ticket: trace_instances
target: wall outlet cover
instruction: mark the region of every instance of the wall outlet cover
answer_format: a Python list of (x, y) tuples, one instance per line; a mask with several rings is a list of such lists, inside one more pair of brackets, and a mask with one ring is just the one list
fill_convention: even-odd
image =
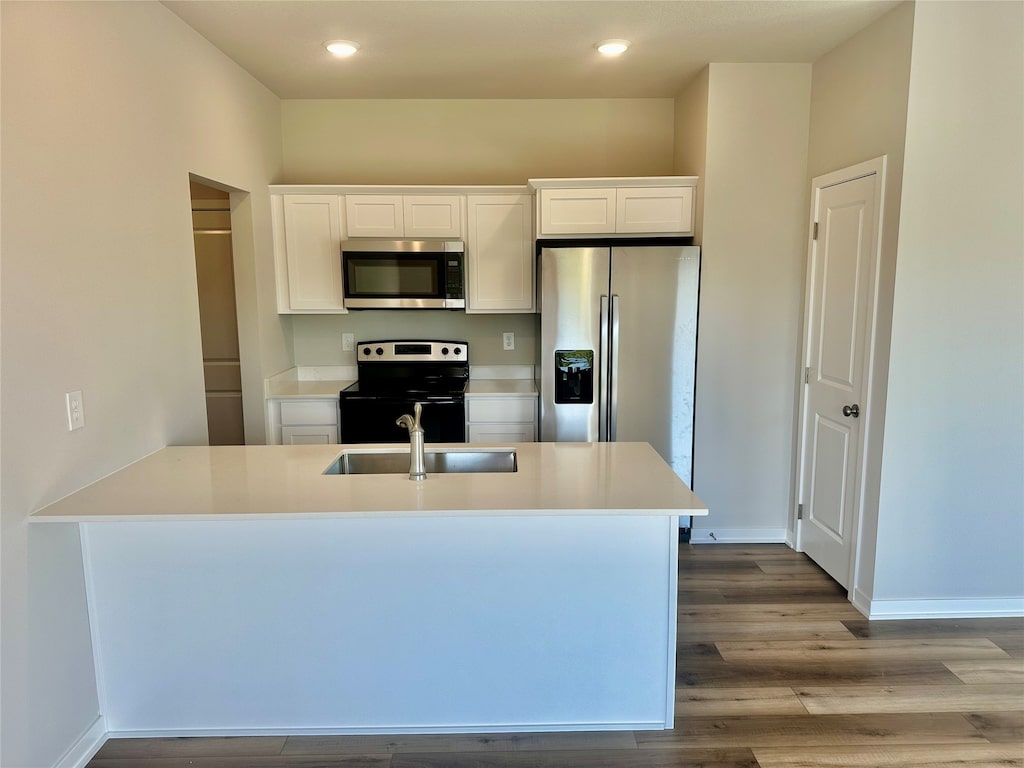
[(79, 429), (84, 428), (85, 424), (83, 399), (81, 391), (66, 392), (66, 412), (68, 423), (68, 430), (73, 431)]
[(342, 333), (342, 351), (354, 351), (354, 334), (350, 333)]
[(505, 332), (507, 333), (503, 333), (503, 350), (507, 351), (511, 351), (515, 349), (515, 340), (514, 333), (510, 332)]

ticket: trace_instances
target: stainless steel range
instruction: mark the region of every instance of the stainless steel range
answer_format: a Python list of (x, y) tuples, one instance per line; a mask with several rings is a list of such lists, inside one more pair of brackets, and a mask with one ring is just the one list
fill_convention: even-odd
[(341, 438), (342, 443), (409, 443), (409, 433), (395, 423), (400, 416), (412, 413), (415, 403), (422, 403), (422, 424), (427, 442), (465, 442), (465, 391), (469, 378), (468, 345), (463, 341), (383, 340), (358, 342), (357, 355), (358, 381), (340, 392)]

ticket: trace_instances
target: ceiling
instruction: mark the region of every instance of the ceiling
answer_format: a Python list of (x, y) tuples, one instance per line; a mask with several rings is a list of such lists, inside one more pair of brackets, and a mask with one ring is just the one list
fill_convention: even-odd
[[(899, 0), (166, 0), (162, 3), (281, 98), (673, 98), (708, 62), (811, 62), (897, 5)], [(595, 53), (594, 42), (609, 38), (628, 38), (634, 46), (618, 59), (606, 59)], [(350, 60), (330, 57), (321, 45), (332, 38), (359, 41), (362, 49)]]

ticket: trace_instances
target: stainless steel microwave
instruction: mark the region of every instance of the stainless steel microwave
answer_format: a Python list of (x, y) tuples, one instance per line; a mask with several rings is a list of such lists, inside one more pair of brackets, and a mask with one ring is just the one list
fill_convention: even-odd
[(465, 245), (463, 241), (439, 240), (397, 240), (357, 239), (341, 242), (345, 306), (352, 309), (465, 309), (464, 278)]

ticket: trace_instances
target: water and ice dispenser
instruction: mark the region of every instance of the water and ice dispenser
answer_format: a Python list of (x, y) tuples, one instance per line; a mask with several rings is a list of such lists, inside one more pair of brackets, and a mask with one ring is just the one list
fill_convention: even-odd
[(594, 404), (594, 350), (556, 350), (554, 356), (555, 373), (554, 382), (554, 403), (559, 404), (577, 403), (582, 404)]

